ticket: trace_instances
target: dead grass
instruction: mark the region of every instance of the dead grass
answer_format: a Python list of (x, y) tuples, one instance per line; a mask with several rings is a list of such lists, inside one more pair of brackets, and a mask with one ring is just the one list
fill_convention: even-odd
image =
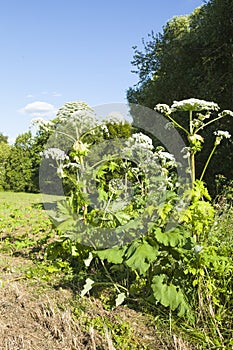
[[(49, 285), (39, 283), (33, 280), (25, 279), (23, 273), (20, 277), (19, 272), (23, 264), (29, 262), (20, 257), (9, 257), (0, 255), (0, 271), (3, 284), (0, 290), (0, 350), (89, 350), (128, 350), (132, 349), (163, 350), (171, 349), (178, 350), (187, 350), (191, 349), (188, 344), (177, 336), (168, 336), (165, 331), (158, 330), (148, 317), (139, 312), (132, 310), (125, 306), (121, 306), (114, 310), (106, 310), (99, 299), (91, 298), (78, 299), (71, 290), (60, 288), (56, 290)], [(124, 325), (130, 325), (125, 334), (125, 345), (116, 345), (114, 338), (118, 332), (120, 337)]]

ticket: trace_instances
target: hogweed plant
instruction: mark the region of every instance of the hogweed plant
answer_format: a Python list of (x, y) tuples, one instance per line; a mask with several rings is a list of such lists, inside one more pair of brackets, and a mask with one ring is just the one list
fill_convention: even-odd
[[(165, 115), (172, 123), (176, 127), (182, 130), (187, 137), (188, 145), (185, 149), (186, 155), (189, 159), (190, 169), (192, 184), (192, 188), (189, 207), (181, 214), (180, 219), (185, 226), (189, 228), (196, 243), (193, 249), (195, 253), (195, 257), (185, 262), (187, 263), (185, 273), (193, 276), (193, 286), (197, 288), (198, 310), (198, 317), (197, 322), (203, 322), (205, 324), (205, 331), (216, 335), (214, 342), (208, 345), (225, 348), (224, 338), (223, 333), (225, 332), (224, 325), (223, 307), (229, 304), (229, 291), (230, 283), (226, 284), (231, 274), (232, 262), (218, 247), (212, 243), (216, 239), (214, 231), (215, 210), (211, 202), (211, 198), (203, 181), (206, 170), (217, 148), (223, 139), (230, 139), (231, 136), (229, 132), (220, 130), (214, 132), (215, 138), (214, 145), (204, 166), (199, 179), (196, 179), (195, 164), (195, 155), (203, 149), (204, 140), (200, 133), (204, 129), (218, 120), (227, 116), (233, 117), (233, 112), (229, 110), (225, 110), (217, 114), (219, 107), (216, 103), (195, 99), (190, 99), (172, 103), (171, 107), (163, 104), (159, 104), (154, 108)], [(187, 129), (182, 125), (176, 121), (174, 115), (178, 112), (187, 112), (189, 120), (189, 128)], [(223, 289), (225, 294), (224, 299), (222, 293)], [(210, 118), (213, 113), (214, 117)]]
[[(211, 113), (220, 111), (216, 103), (192, 99), (172, 103), (171, 107), (160, 103), (155, 109), (166, 116), (174, 126), (184, 131), (189, 143), (184, 150), (190, 164), (192, 184), (191, 194), (184, 191), (180, 198), (179, 192), (180, 184), (176, 171), (178, 166), (174, 156), (161, 147), (154, 148), (152, 140), (141, 131), (134, 130), (119, 116), (114, 115), (106, 120), (97, 120), (93, 111), (88, 105), (78, 102), (65, 104), (58, 112), (57, 117), (50, 123), (45, 123), (45, 128), (55, 131), (42, 156), (48, 167), (50, 159), (60, 179), (66, 183), (68, 190), (66, 200), (58, 204), (58, 209), (54, 217), (60, 237), (60, 241), (53, 243), (48, 250), (54, 260), (64, 259), (75, 267), (78, 263), (88, 275), (80, 296), (85, 295), (98, 286), (113, 286), (117, 292), (115, 307), (126, 301), (128, 297), (145, 299), (147, 303), (159, 304), (191, 322), (195, 321), (195, 313), (192, 304), (197, 292), (200, 304), (204, 302), (201, 292), (204, 283), (206, 287), (206, 300), (211, 300), (211, 311), (220, 302), (218, 298), (212, 298), (216, 286), (211, 279), (211, 274), (219, 274), (222, 258), (212, 246), (208, 248), (208, 237), (215, 214), (207, 188), (202, 180), (208, 165), (217, 147), (224, 138), (229, 138), (230, 134), (225, 131), (215, 131), (215, 143), (202, 172), (200, 179), (196, 179), (195, 168), (195, 155), (202, 150), (204, 139), (199, 133), (215, 121), (233, 113), (229, 111), (223, 111), (211, 120)], [(190, 128), (186, 129), (176, 121), (174, 114), (178, 112), (187, 112)], [(212, 322), (217, 326), (212, 312)], [(52, 183), (45, 176), (45, 182)], [(182, 207), (181, 203), (186, 203), (186, 208)]]
[[(216, 103), (198, 99), (190, 98), (190, 99), (179, 101), (174, 101), (170, 108), (167, 104), (156, 104), (155, 110), (165, 115), (172, 122), (174, 126), (182, 130), (186, 135), (189, 146), (185, 148), (186, 156), (189, 158), (190, 162), (192, 185), (194, 185), (196, 179), (195, 162), (195, 157), (196, 153), (201, 151), (203, 146), (204, 140), (200, 133), (200, 132), (211, 124), (222, 118), (226, 116), (233, 116), (233, 112), (229, 110), (225, 110), (220, 113), (214, 118), (210, 120), (212, 113), (219, 111), (219, 107)], [(214, 132), (216, 139), (212, 151), (204, 167), (201, 175), (199, 180), (203, 179), (206, 169), (217, 147), (220, 143), (223, 138), (230, 138), (231, 136), (228, 131), (219, 131)], [(177, 122), (172, 115), (177, 112), (187, 112), (189, 120), (189, 128), (187, 129)]]

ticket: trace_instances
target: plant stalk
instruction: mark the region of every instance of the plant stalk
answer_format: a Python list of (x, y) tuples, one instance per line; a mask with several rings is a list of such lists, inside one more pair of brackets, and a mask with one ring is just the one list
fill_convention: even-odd
[(200, 178), (200, 180), (201, 182), (205, 174), (206, 170), (213, 155), (216, 149), (217, 145), (215, 144), (207, 160), (201, 175)]

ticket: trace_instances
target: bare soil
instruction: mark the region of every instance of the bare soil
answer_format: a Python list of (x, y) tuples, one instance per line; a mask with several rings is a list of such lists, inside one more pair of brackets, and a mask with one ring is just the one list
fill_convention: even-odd
[[(0, 254), (0, 277), (2, 281), (0, 291), (0, 350), (19, 350), (23, 349), (28, 350), (45, 350), (108, 349), (118, 349), (113, 346), (111, 331), (107, 325), (101, 330), (91, 325), (91, 320), (98, 316), (102, 319), (114, 323), (130, 322), (131, 332), (131, 338), (134, 344), (125, 347), (125, 349), (167, 349), (159, 340), (154, 328), (148, 325), (148, 321), (145, 316), (135, 311), (123, 306), (111, 311), (105, 310), (99, 300), (92, 298), (86, 298), (80, 303), (71, 290), (64, 289), (60, 288), (57, 290), (48, 285), (42, 285), (38, 282), (26, 279), (22, 276), (20, 276), (18, 272), (27, 261), (20, 257), (11, 257)], [(74, 317), (74, 304), (77, 311), (77, 317)]]

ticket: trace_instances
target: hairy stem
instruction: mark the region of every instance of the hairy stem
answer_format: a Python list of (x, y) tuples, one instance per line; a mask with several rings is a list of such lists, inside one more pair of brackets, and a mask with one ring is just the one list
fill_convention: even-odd
[[(195, 180), (195, 156), (194, 152), (191, 151), (191, 157), (190, 155), (191, 159), (191, 174), (192, 184), (192, 188), (193, 188)], [(190, 121), (189, 119), (190, 129), (190, 135), (193, 135), (193, 120), (192, 111), (189, 111), (189, 117)]]

